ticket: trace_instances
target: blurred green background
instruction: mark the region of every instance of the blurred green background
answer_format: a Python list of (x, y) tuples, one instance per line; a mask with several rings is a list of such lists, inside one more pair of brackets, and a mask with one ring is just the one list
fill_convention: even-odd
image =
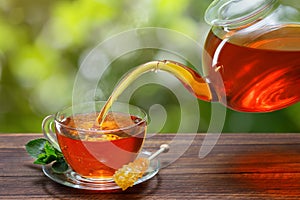
[[(150, 27), (159, 27), (172, 29), (187, 35), (202, 44), (210, 27), (203, 20), (203, 15), (211, 0), (141, 0), (137, 1), (125, 0), (0, 0), (0, 133), (27, 132), (41, 132), (41, 122), (45, 116), (51, 114), (72, 103), (72, 91), (75, 77), (81, 61), (89, 50), (93, 48), (100, 42), (113, 35), (133, 28)], [(259, 114), (243, 113), (228, 110), (223, 132), (300, 132), (300, 103), (276, 112)], [(153, 103), (158, 103), (168, 107), (168, 123), (163, 127), (162, 132), (176, 132), (178, 117), (178, 110), (174, 96), (167, 90), (161, 87), (145, 86), (135, 96), (132, 101), (145, 108)], [(201, 112), (201, 120), (198, 132), (205, 132), (209, 124), (210, 116), (210, 103), (198, 101)], [(138, 52), (142, 59), (135, 55), (124, 61), (127, 67), (134, 67), (146, 61), (152, 60), (155, 56), (155, 52), (142, 55)], [(120, 70), (114, 75), (105, 79), (111, 87), (106, 90), (103, 98), (107, 97), (118, 80), (127, 70)]]

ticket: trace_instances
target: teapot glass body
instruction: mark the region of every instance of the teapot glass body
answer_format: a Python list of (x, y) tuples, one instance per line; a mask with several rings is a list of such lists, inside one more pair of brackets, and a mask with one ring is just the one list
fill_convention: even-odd
[(281, 109), (300, 101), (300, 12), (295, 5), (288, 1), (283, 4), (279, 1), (275, 0), (242, 0), (238, 1), (234, 0), (219, 0), (212, 3), (206, 12), (206, 21), (212, 25), (212, 27), (207, 37), (204, 49), (203, 60), (203, 68), (206, 79), (212, 86), (210, 86), (217, 97), (215, 100), (225, 104), (231, 109), (246, 112), (267, 112)]

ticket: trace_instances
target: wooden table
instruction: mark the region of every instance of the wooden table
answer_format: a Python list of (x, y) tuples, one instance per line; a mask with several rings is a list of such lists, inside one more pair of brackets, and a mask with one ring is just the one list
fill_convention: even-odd
[[(198, 156), (200, 146), (205, 134), (198, 134), (190, 147), (180, 158), (168, 166), (160, 170), (159, 174), (147, 181), (137, 185), (125, 191), (116, 191), (112, 193), (74, 189), (54, 182), (45, 176), (40, 167), (32, 164), (33, 160), (25, 153), (24, 145), (31, 139), (42, 137), (42, 134), (0, 134), (0, 180), (1, 184), (0, 199), (250, 199), (300, 199), (300, 134), (222, 134), (217, 144), (208, 156), (200, 160)], [(153, 137), (151, 144), (146, 143), (146, 149), (156, 148), (160, 144), (171, 140), (174, 134), (164, 134)]]

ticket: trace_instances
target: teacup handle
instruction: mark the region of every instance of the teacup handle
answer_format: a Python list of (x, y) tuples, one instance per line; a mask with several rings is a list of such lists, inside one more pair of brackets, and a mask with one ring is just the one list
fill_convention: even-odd
[(50, 115), (46, 117), (45, 117), (42, 123), (42, 127), (43, 133), (47, 140), (58, 150), (60, 150), (60, 148), (58, 144), (57, 139), (55, 132), (54, 130), (53, 132), (53, 127), (55, 116), (56, 115)]

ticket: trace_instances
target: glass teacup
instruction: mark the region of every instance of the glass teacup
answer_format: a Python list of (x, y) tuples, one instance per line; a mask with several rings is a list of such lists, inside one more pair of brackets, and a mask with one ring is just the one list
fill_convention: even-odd
[(145, 112), (138, 107), (124, 103), (114, 103), (111, 110), (100, 127), (96, 120), (99, 111), (106, 102), (90, 102), (72, 106), (45, 118), (42, 124), (43, 131), (45, 136), (56, 148), (61, 150), (67, 163), (74, 172), (73, 175), (76, 179), (91, 181), (95, 180), (99, 181), (111, 181), (115, 171), (125, 165), (135, 160), (142, 148), (146, 133), (147, 121), (147, 116)]

